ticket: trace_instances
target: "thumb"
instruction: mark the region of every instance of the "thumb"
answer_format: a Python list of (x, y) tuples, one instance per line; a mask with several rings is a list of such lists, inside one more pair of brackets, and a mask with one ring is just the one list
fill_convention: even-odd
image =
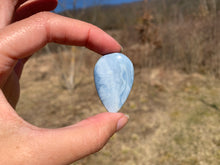
[[(39, 138), (40, 142), (39, 141), (40, 147), (40, 151), (44, 151), (41, 158), (37, 157), (38, 161), (41, 162), (44, 160), (47, 160), (47, 164), (68, 164), (73, 162), (88, 155), (96, 152), (100, 150), (105, 145), (108, 140), (114, 133), (118, 131), (123, 127), (124, 127), (128, 120), (127, 116), (121, 113), (105, 113), (99, 114), (93, 117), (91, 117), (76, 124), (68, 127), (52, 130), (41, 131), (41, 138)], [(43, 159), (41, 161), (38, 159)]]
[[(38, 128), (26, 122), (16, 114), (16, 113), (7, 101), (0, 89), (0, 145), (3, 146), (0, 150), (0, 155), (3, 155), (3, 162), (7, 162), (8, 165), (17, 162), (16, 164), (26, 164), (41, 165), (47, 164), (48, 165), (62, 165), (69, 164), (77, 160), (95, 152), (99, 151), (105, 145), (108, 140), (113, 134), (121, 129), (128, 121), (128, 117), (121, 113), (102, 113), (95, 116), (82, 121), (74, 125), (62, 128), (56, 129), (48, 129)], [(7, 147), (7, 150), (3, 149)], [(11, 156), (14, 159), (10, 159)]]

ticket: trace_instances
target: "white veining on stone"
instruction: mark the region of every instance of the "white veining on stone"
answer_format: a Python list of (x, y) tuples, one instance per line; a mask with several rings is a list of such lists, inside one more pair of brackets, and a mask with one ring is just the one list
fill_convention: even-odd
[(133, 84), (134, 76), (134, 70), (132, 62), (130, 61), (128, 57), (120, 53), (113, 53), (104, 56), (100, 58), (96, 64), (94, 71), (94, 76), (96, 88), (99, 96), (106, 109), (110, 112), (118, 112), (125, 102), (131, 90)]

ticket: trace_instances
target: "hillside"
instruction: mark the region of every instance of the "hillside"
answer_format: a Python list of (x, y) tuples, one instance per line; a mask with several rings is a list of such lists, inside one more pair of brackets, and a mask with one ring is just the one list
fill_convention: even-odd
[[(134, 63), (135, 72), (134, 85), (126, 103), (122, 108), (121, 112), (128, 114), (130, 118), (128, 125), (120, 132), (113, 136), (103, 150), (75, 163), (77, 165), (95, 165), (99, 164), (112, 165), (220, 165), (220, 159), (220, 39), (220, 0), (149, 0), (148, 3), (143, 2), (113, 6), (99, 6), (82, 10), (64, 12), (60, 14), (89, 22), (101, 27), (123, 45), (124, 52)], [(16, 110), (25, 120), (39, 127), (54, 128), (70, 125), (90, 116), (106, 111), (99, 99), (94, 85), (93, 74), (94, 65), (100, 56), (82, 47), (64, 46), (53, 44), (42, 51), (38, 52), (38, 56), (31, 58), (25, 67), (24, 73), (21, 79), (21, 98)]]
[(93, 24), (101, 28), (106, 30), (113, 29), (119, 29), (123, 28), (123, 25), (129, 26), (133, 25), (137, 22), (137, 18), (141, 17), (142, 12), (141, 11), (143, 7), (143, 2), (135, 2), (126, 4), (118, 5), (109, 5), (97, 6), (84, 9), (74, 10), (68, 10), (58, 14), (69, 17), (82, 20)]

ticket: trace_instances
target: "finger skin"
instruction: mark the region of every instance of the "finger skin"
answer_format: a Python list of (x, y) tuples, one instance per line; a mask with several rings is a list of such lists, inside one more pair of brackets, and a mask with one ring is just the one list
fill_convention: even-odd
[[(63, 128), (51, 130), (37, 128), (23, 121), (16, 113), (7, 101), (0, 89), (0, 142), (1, 146), (0, 153), (3, 164), (20, 164), (45, 165), (43, 164), (54, 165), (69, 164), (89, 154), (96, 152), (101, 149), (108, 140), (117, 130), (118, 121), (122, 119), (127, 122), (127, 120), (123, 114), (117, 113), (103, 113), (83, 121), (75, 125)], [(5, 28), (0, 30), (0, 88), (5, 87), (5, 82), (9, 79), (14, 67), (18, 61), (28, 57), (28, 56), (41, 48), (49, 42), (54, 42), (71, 45), (84, 46), (100, 54), (104, 54), (114, 52), (118, 52), (121, 50), (121, 46), (112, 38), (100, 29), (90, 24), (46, 12), (43, 12), (30, 17), (24, 20), (19, 21)]]
[(120, 52), (121, 46), (111, 37), (103, 31), (95, 26), (81, 21), (68, 18), (47, 12), (41, 12), (24, 20), (20, 21), (8, 26), (4, 30), (0, 30), (0, 75), (2, 80), (0, 80), (0, 87), (2, 87), (7, 79), (8, 75), (10, 74), (18, 59), (24, 58), (35, 52), (44, 46), (49, 42), (54, 42), (64, 44), (80, 46), (84, 46), (100, 54), (105, 54), (113, 52)]
[(118, 121), (122, 118), (126, 118), (124, 114), (120, 113), (111, 113), (105, 112), (107, 113), (102, 113), (84, 120), (77, 124), (65, 128), (61, 128), (56, 130), (47, 130), (40, 132), (42, 139), (40, 149), (46, 151), (42, 157), (38, 157), (38, 160), (44, 159), (49, 160), (44, 156), (52, 155), (50, 158), (50, 162), (46, 162), (52, 165), (69, 164), (73, 162), (98, 151), (103, 148), (103, 147), (114, 133), (117, 132), (117, 125)]
[(11, 1), (5, 0), (0, 0), (0, 18), (1, 16), (0, 23), (0, 29), (4, 27), (10, 23), (11, 21), (12, 16), (13, 18), (14, 7), (16, 4)]
[(76, 161), (82, 158), (98, 151), (103, 148), (103, 147), (114, 133), (118, 131), (117, 126), (119, 120), (124, 119), (128, 122), (128, 118), (124, 114), (120, 113), (107, 113), (102, 113), (82, 121), (74, 125), (63, 128), (55, 129), (45, 129), (39, 128), (32, 126), (27, 123), (21, 121), (20, 123), (13, 126), (13, 122), (8, 122), (6, 133), (5, 131), (2, 137), (0, 131), (0, 143), (2, 147), (0, 148), (1, 162), (3, 164), (12, 165), (16, 164), (17, 165), (67, 165)]

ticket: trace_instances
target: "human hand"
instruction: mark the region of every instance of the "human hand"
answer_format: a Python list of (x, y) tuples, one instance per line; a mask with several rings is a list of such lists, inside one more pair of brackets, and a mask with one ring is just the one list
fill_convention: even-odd
[(122, 49), (117, 42), (104, 32), (98, 28), (90, 24), (76, 20), (60, 16), (47, 12), (40, 12), (54, 9), (57, 3), (57, 0), (0, 0), (0, 91), (0, 159), (2, 164), (42, 165), (57, 165), (68, 164), (77, 160), (85, 156), (100, 150), (112, 135), (123, 127), (127, 123), (128, 119), (124, 114), (118, 113), (103, 113), (87, 119), (74, 125), (63, 128), (55, 129), (45, 129), (36, 127), (26, 122), (17, 115), (13, 107), (15, 107), (19, 97), (19, 79), (21, 75), (24, 64), (30, 55), (44, 46), (47, 42), (55, 42), (65, 44), (80, 46), (84, 46), (100, 54), (105, 54), (113, 52), (118, 52)]

